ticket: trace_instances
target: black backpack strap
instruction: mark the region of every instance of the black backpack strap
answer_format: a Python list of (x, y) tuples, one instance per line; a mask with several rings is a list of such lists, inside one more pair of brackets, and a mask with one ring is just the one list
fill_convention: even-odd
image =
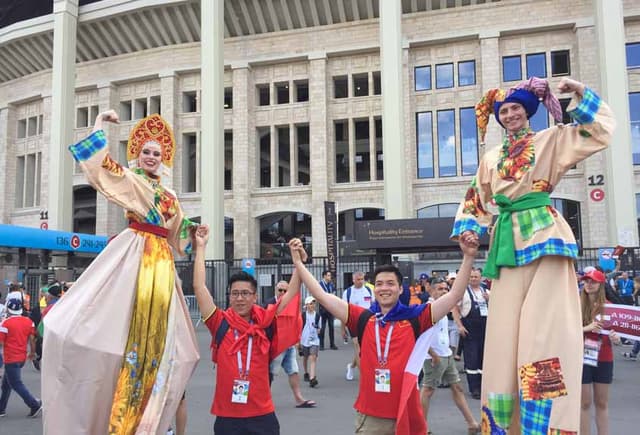
[(365, 328), (369, 320), (373, 315), (373, 311), (372, 313), (369, 309), (363, 311), (360, 315), (358, 319), (357, 326), (357, 335), (358, 341), (361, 345), (364, 332)]
[(227, 318), (223, 318), (218, 329), (217, 330), (215, 336), (215, 343), (217, 347), (219, 347), (227, 332), (229, 328), (229, 324), (226, 319)]
[(415, 340), (417, 341), (421, 334), (421, 326), (418, 317), (414, 317), (409, 319), (409, 321), (411, 324), (414, 334)]

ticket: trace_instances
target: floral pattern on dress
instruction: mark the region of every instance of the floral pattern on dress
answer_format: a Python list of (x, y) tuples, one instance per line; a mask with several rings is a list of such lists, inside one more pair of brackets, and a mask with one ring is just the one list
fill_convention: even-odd
[(497, 166), (498, 174), (502, 180), (514, 181), (519, 181), (535, 164), (535, 152), (533, 142), (535, 134), (530, 128), (526, 127), (512, 135), (508, 134), (504, 138)]
[(477, 184), (476, 176), (474, 177), (471, 182), (470, 186), (467, 191), (465, 195), (463, 210), (464, 213), (472, 215), (476, 217), (483, 216), (488, 214), (483, 207), (482, 202)]
[(102, 162), (102, 167), (106, 169), (111, 173), (116, 176), (121, 177), (124, 175), (124, 171), (123, 167), (108, 154), (106, 154)]

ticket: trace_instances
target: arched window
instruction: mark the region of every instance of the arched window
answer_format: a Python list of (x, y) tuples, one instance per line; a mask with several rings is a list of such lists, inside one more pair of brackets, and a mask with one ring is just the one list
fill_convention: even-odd
[(417, 218), (448, 218), (455, 217), (459, 204), (457, 203), (443, 203), (435, 205), (422, 208), (417, 210)]
[(355, 240), (355, 221), (384, 220), (385, 214), (385, 210), (376, 208), (357, 208), (355, 209), (351, 209), (345, 210), (339, 213), (338, 232), (339, 230), (339, 241), (348, 241)]

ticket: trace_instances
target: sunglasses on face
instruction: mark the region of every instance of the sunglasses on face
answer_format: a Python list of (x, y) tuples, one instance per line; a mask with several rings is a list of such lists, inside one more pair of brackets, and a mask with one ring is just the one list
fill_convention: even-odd
[(278, 288), (277, 290), (279, 293), (283, 293), (287, 291), (287, 289)]

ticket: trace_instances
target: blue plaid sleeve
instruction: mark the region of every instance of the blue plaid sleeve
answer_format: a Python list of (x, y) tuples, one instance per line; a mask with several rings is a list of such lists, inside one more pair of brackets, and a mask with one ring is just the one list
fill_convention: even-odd
[(103, 130), (98, 130), (86, 138), (74, 145), (68, 146), (75, 160), (79, 162), (88, 160), (99, 151), (103, 149), (107, 144), (106, 138)]
[(594, 122), (595, 116), (599, 109), (601, 104), (601, 100), (599, 96), (589, 88), (585, 88), (584, 93), (580, 102), (573, 110), (568, 111), (568, 114), (579, 124), (590, 124)]
[(455, 221), (453, 229), (450, 238), (458, 237), (459, 235), (468, 230), (476, 232), (480, 236), (486, 233), (487, 227), (482, 226), (472, 219), (466, 219), (462, 219)]

